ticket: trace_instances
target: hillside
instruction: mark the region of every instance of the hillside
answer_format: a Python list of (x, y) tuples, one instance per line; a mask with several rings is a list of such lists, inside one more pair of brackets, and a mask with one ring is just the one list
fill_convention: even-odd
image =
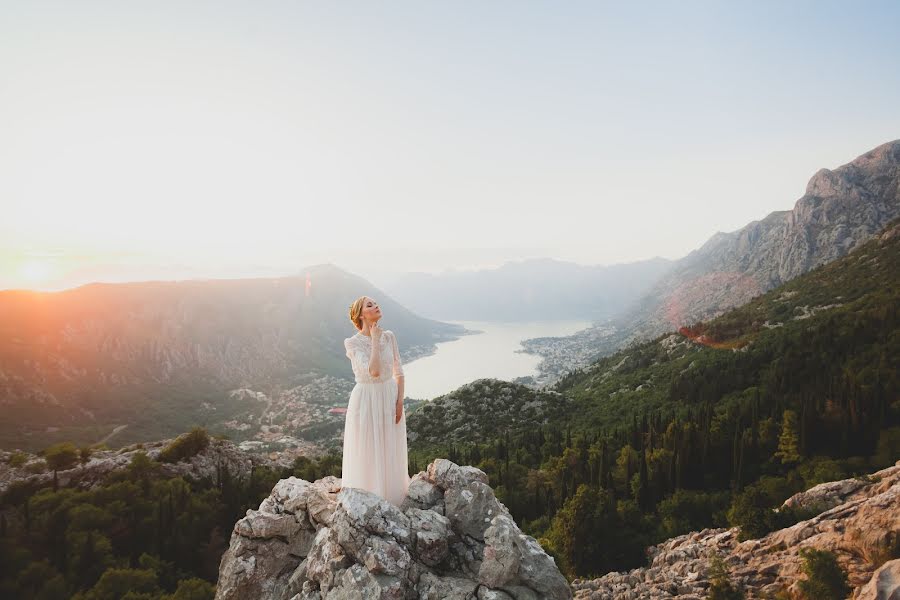
[[(464, 328), (419, 317), (362, 279), (327, 264), (308, 268), (304, 276), (268, 279), (167, 281), (87, 285), (56, 293), (7, 290), (0, 294), (0, 448), (38, 449), (62, 439), (91, 444), (116, 431), (109, 444), (122, 444), (164, 438), (198, 424), (246, 440), (265, 425), (278, 425), (278, 434), (299, 435), (313, 424), (327, 423), (326, 410), (345, 398), (351, 375), (341, 340), (354, 331), (346, 315), (350, 302), (363, 293), (378, 298), (385, 313), (384, 326), (403, 331), (403, 357), (406, 361), (433, 350), (435, 342), (456, 338)], [(313, 390), (327, 405), (320, 408), (302, 402)], [(252, 427), (252, 431), (225, 426), (229, 422)]]
[(890, 369), (891, 357), (900, 356), (900, 341), (897, 337), (897, 308), (900, 304), (900, 219), (896, 219), (880, 233), (847, 256), (817, 268), (706, 323), (699, 322), (607, 356), (586, 368), (575, 371), (557, 383), (555, 390), (571, 396), (581, 417), (577, 427), (617, 426), (626, 423), (631, 416), (655, 409), (670, 410), (685, 418), (688, 406), (697, 406), (714, 398), (720, 410), (743, 399), (742, 393), (749, 388), (788, 386), (790, 380), (812, 387), (827, 367), (835, 378), (844, 367), (871, 377), (866, 366), (880, 366), (880, 372), (890, 378), (877, 380), (881, 393), (900, 388), (896, 372)]
[(635, 341), (644, 341), (701, 320), (707, 320), (774, 288), (814, 268), (843, 256), (867, 241), (890, 221), (900, 216), (900, 139), (880, 145), (835, 170), (823, 168), (814, 174), (792, 210), (776, 211), (733, 232), (715, 234), (702, 246), (675, 262), (640, 300), (610, 321), (566, 337), (529, 339), (523, 346), (544, 357), (543, 371), (560, 375), (572, 368), (584, 366)]
[[(900, 302), (900, 218), (850, 255), (819, 267), (716, 318), (630, 346), (583, 369), (574, 370), (548, 390), (539, 392), (518, 384), (486, 379), (468, 384), (419, 408), (407, 418), (411, 438), (424, 446), (433, 441), (482, 442), (504, 429), (520, 431), (546, 423), (571, 423), (571, 431), (592, 431), (627, 426), (640, 414), (659, 409), (686, 419), (691, 406), (700, 406), (714, 398), (719, 411), (731, 404), (742, 400), (746, 389), (755, 394), (766, 379), (780, 377), (779, 356), (789, 365), (802, 358), (809, 365), (804, 372), (793, 371), (793, 379), (804, 383), (818, 367), (832, 366), (836, 371), (845, 359), (856, 370), (873, 363), (890, 372), (885, 361), (900, 355), (900, 341), (888, 335), (896, 329), (896, 309)], [(812, 349), (830, 351), (831, 356), (800, 356), (796, 353)], [(883, 389), (899, 389), (896, 372), (891, 380), (879, 381)]]
[(440, 444), (459, 442), (485, 442), (495, 438), (502, 433), (520, 433), (531, 429), (545, 422), (549, 417), (558, 418), (569, 413), (571, 402), (568, 397), (554, 391), (536, 391), (524, 385), (492, 379), (480, 379), (464, 385), (449, 393), (419, 405), (407, 418), (408, 439), (418, 450)]
[[(442, 456), (483, 469), (524, 532), (547, 541), (567, 576), (595, 576), (642, 566), (645, 548), (691, 531), (738, 526), (753, 539), (807, 517), (796, 511), (773, 512), (790, 496), (820, 483), (869, 473), (893, 464), (900, 458), (900, 321), (900, 222), (898, 218), (872, 239), (843, 258), (821, 266), (722, 315), (626, 348), (560, 380), (552, 390), (571, 400), (517, 431), (466, 441), (465, 432), (479, 432), (479, 427), (456, 419), (428, 419), (424, 412), (416, 426), (449, 443), (409, 448), (418, 465)], [(484, 396), (482, 412), (496, 403), (502, 413), (512, 399)]]
[[(721, 592), (726, 585), (753, 598), (765, 598), (787, 593), (796, 598), (801, 592), (802, 582), (811, 580), (802, 570), (804, 553), (810, 550), (833, 553), (838, 569), (844, 572), (853, 600), (884, 600), (900, 595), (900, 475), (899, 461), (894, 465), (863, 477), (823, 483), (793, 496), (784, 502), (783, 508), (801, 505), (812, 507), (808, 518), (758, 539), (740, 540), (740, 528), (719, 528), (696, 531), (670, 539), (647, 549), (649, 565), (626, 572), (614, 572), (593, 580), (576, 579), (572, 583), (576, 598), (584, 600), (614, 600), (622, 598), (705, 598), (715, 584)], [(715, 573), (714, 558), (722, 560), (723, 572)], [(822, 577), (817, 583), (827, 590), (828, 580)]]

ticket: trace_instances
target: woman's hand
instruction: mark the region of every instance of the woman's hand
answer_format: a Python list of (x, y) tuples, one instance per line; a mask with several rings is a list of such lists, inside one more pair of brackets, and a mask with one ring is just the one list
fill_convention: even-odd
[(395, 411), (396, 415), (395, 418), (395, 423), (399, 423), (402, 414), (403, 406), (402, 399), (398, 398), (395, 405)]
[(376, 323), (372, 323), (370, 327), (370, 334), (373, 340), (378, 340), (381, 336), (384, 330)]

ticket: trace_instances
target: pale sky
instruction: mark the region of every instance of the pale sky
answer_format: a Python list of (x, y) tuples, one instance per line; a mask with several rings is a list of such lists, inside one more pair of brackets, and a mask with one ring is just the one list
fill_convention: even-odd
[(312, 263), (331, 262), (358, 274), (496, 266), (506, 261), (546, 256), (590, 265), (687, 255), (717, 231), (733, 231), (776, 210), (791, 209), (816, 169), (837, 167), (900, 135), (900, 3), (894, 2), (614, 2), (52, 2), (0, 1), (0, 288), (58, 289), (92, 281), (289, 275)]

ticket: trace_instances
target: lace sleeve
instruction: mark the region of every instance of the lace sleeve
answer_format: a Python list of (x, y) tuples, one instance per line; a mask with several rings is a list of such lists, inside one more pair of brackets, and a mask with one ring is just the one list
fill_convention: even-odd
[(390, 333), (391, 341), (393, 352), (393, 360), (392, 375), (395, 377), (400, 376), (404, 376), (404, 374), (398, 348), (396, 337), (393, 332)]

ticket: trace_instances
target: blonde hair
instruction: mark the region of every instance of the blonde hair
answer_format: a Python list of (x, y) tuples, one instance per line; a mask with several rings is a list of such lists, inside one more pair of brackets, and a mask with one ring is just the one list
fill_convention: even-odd
[(350, 319), (358, 330), (362, 330), (362, 314), (363, 306), (367, 296), (360, 296), (350, 305), (349, 312), (349, 317)]

